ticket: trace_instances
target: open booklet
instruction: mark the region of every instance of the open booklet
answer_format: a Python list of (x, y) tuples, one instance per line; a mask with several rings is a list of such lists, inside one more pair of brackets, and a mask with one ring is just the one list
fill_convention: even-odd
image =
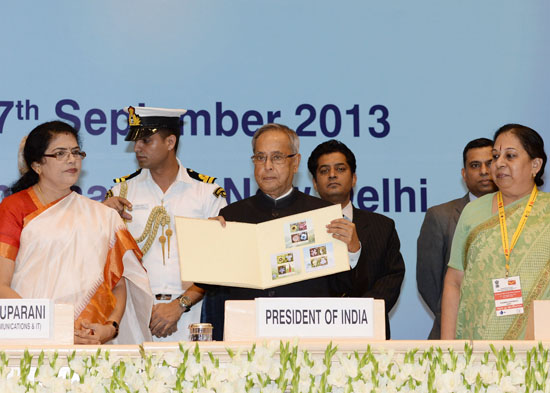
[(211, 220), (176, 217), (175, 222), (179, 251), (182, 280), (203, 283), (262, 289), (278, 286), (322, 276), (350, 269), (347, 245), (327, 232), (326, 227), (333, 219), (342, 218), (341, 206), (339, 204), (257, 224), (228, 222), (224, 229), (217, 220)]

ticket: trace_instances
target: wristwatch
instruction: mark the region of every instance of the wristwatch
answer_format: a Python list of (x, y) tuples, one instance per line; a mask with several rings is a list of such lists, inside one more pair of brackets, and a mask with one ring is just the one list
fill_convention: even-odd
[(106, 322), (106, 325), (112, 325), (115, 329), (115, 333), (113, 337), (111, 338), (113, 339), (117, 337), (119, 333), (119, 325), (116, 321), (110, 320)]
[(192, 302), (190, 298), (189, 297), (182, 294), (176, 298), (178, 300), (180, 307), (182, 307), (184, 309), (184, 313), (190, 311), (190, 310), (192, 306)]

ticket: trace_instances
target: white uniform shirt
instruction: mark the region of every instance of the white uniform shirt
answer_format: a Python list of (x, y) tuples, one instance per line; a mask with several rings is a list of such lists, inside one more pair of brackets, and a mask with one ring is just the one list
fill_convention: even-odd
[[(161, 235), (161, 229), (160, 225), (151, 247), (143, 257), (143, 262), (148, 274), (153, 294), (181, 294), (193, 283), (181, 281), (177, 242), (174, 224), (174, 216), (182, 216), (192, 218), (206, 218), (218, 216), (219, 210), (227, 205), (225, 197), (215, 195), (215, 191), (220, 187), (214, 183), (210, 184), (191, 178), (178, 159), (179, 170), (175, 181), (164, 194), (160, 188), (154, 181), (148, 169), (143, 169), (139, 175), (127, 181), (128, 189), (126, 197), (133, 205), (133, 210), (129, 213), (133, 216), (132, 220), (127, 222), (127, 227), (136, 240), (142, 234), (150, 214), (154, 207), (163, 205), (170, 216), (170, 228), (173, 232), (170, 238), (170, 253), (168, 257), (168, 242), (165, 243), (165, 264), (163, 264), (162, 245), (158, 240)], [(121, 184), (116, 184), (112, 190), (114, 196), (119, 196)], [(147, 240), (139, 243), (141, 249)], [(168, 226), (164, 226), (165, 232)]]

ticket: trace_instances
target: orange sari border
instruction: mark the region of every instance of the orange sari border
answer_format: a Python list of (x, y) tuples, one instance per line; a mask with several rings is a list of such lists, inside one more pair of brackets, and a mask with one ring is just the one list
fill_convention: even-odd
[(104, 281), (95, 292), (83, 311), (80, 314), (75, 322), (75, 328), (79, 329), (81, 325), (82, 320), (87, 320), (92, 323), (98, 323), (103, 324), (108, 320), (116, 305), (117, 301), (113, 293), (113, 289), (118, 283), (122, 277), (124, 272), (123, 257), (127, 251), (132, 250), (141, 261), (142, 254), (130, 233), (127, 229), (119, 229), (115, 235), (115, 243), (108, 253), (104, 271)]
[(48, 204), (44, 206), (35, 192), (33, 187), (28, 188), (28, 193), (31, 199), (36, 206), (36, 210), (24, 217), (23, 224), (23, 229), (27, 225), (35, 218), (43, 212), (64, 198), (63, 197)]
[(0, 256), (9, 259), (13, 261), (15, 261), (18, 253), (18, 247), (2, 242), (0, 242)]
[(108, 283), (104, 281), (98, 288), (85, 308), (80, 314), (75, 322), (75, 329), (80, 329), (82, 321), (85, 320), (92, 323), (104, 324), (108, 319), (115, 307), (117, 301)]
[(126, 250), (132, 250), (141, 263), (143, 256), (143, 254), (141, 250), (130, 233), (127, 228), (120, 228), (116, 234), (117, 240), (121, 242), (125, 249)]

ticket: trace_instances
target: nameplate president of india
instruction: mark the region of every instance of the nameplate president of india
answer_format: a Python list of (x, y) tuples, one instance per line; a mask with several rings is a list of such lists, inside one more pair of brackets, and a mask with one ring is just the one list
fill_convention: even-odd
[[(220, 216), (216, 217), (223, 225), (228, 221), (251, 223), (259, 223), (316, 209), (330, 206), (331, 203), (305, 194), (293, 187), (293, 180), (300, 164), (299, 139), (296, 132), (284, 125), (271, 123), (263, 126), (257, 130), (252, 139), (254, 175), (259, 188), (255, 195), (229, 205), (220, 210)], [(211, 323), (214, 328), (213, 339), (222, 341), (224, 324), (224, 304), (226, 300), (252, 300), (259, 297), (320, 297), (341, 296), (343, 292), (342, 285), (337, 274), (326, 276), (263, 290), (224, 286), (198, 285), (207, 289), (201, 321)], [(352, 269), (357, 263), (361, 248), (353, 248), (356, 244), (352, 242), (353, 234), (343, 217), (330, 222), (326, 231), (347, 244)]]

